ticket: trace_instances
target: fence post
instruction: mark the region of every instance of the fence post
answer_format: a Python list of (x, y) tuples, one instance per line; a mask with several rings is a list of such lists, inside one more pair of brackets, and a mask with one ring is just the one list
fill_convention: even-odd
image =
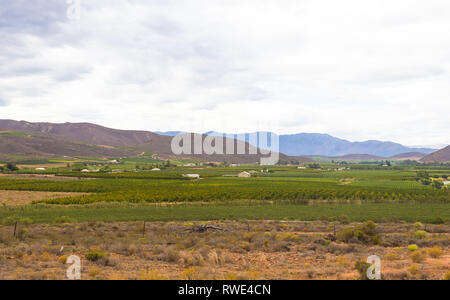
[(18, 221), (16, 221), (14, 227), (14, 231), (13, 236), (16, 237), (16, 230)]
[(143, 232), (143, 236), (145, 236), (146, 228), (146, 222), (144, 219)]

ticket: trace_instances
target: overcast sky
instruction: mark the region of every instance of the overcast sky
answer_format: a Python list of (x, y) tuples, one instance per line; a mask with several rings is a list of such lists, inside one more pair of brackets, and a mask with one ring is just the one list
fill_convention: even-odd
[(77, 10), (72, 10), (65, 0), (0, 0), (0, 118), (33, 121), (64, 122), (91, 122), (116, 128), (159, 131), (177, 130), (239, 132), (266, 130), (282, 133), (312, 132), (329, 134), (352, 141), (374, 139), (395, 141), (408, 145), (450, 145), (450, 0), (381, 0), (373, 1), (351, 0), (129, 0), (81, 0), (80, 19), (74, 20)]

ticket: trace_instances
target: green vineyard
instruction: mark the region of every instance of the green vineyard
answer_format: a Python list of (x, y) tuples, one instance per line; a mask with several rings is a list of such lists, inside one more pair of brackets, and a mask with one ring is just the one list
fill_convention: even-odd
[(203, 179), (197, 180), (189, 180), (182, 176), (183, 172), (188, 171), (175, 168), (156, 173), (152, 172), (131, 172), (116, 174), (67, 172), (58, 174), (67, 178), (74, 177), (87, 180), (72, 180), (58, 181), (47, 179), (28, 179), (0, 178), (0, 190), (42, 191), (53, 192), (79, 192), (91, 194), (75, 197), (47, 200), (43, 201), (48, 204), (86, 204), (99, 202), (168, 203), (206, 202), (215, 203), (237, 203), (241, 201), (258, 201), (281, 205), (286, 204), (336, 203), (450, 203), (450, 190), (446, 188), (438, 189), (424, 185), (416, 180), (416, 173), (412, 170), (349, 170), (340, 172), (308, 170), (299, 170), (287, 167), (276, 167), (269, 174), (255, 173), (254, 178), (222, 177), (239, 171), (242, 169), (216, 168), (197, 171)]

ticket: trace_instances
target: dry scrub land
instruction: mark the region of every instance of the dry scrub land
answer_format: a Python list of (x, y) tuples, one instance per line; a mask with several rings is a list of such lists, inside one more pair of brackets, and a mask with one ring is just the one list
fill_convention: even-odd
[(0, 205), (14, 206), (18, 206), (30, 204), (34, 201), (38, 201), (52, 199), (85, 195), (85, 193), (79, 193), (57, 192), (45, 192), (23, 191), (16, 191), (0, 190)]
[[(285, 279), (361, 279), (360, 273), (355, 267), (355, 263), (373, 254), (381, 257), (383, 279), (450, 279), (450, 224), (433, 225), (429, 224), (385, 223), (381, 224), (336, 222), (326, 221), (305, 222), (263, 221), (228, 221), (209, 223), (154, 222), (146, 224), (144, 232), (144, 222), (116, 223), (91, 222), (87, 223), (73, 223), (68, 219), (60, 218), (59, 223), (45, 224), (29, 224), (23, 219), (16, 229), (16, 237), (13, 236), (14, 224), (0, 225), (0, 279), (65, 279), (67, 256), (74, 254), (80, 256), (82, 263), (82, 279)], [(222, 229), (196, 233), (192, 229), (201, 224), (209, 224)]]

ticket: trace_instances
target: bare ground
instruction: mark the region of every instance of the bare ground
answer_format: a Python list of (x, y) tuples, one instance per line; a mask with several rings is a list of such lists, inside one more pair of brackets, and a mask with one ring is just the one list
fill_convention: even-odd
[(37, 201), (49, 199), (62, 198), (76, 196), (85, 195), (85, 193), (79, 193), (57, 192), (50, 192), (28, 191), (0, 190), (0, 205), (17, 206), (30, 204), (33, 201)]

